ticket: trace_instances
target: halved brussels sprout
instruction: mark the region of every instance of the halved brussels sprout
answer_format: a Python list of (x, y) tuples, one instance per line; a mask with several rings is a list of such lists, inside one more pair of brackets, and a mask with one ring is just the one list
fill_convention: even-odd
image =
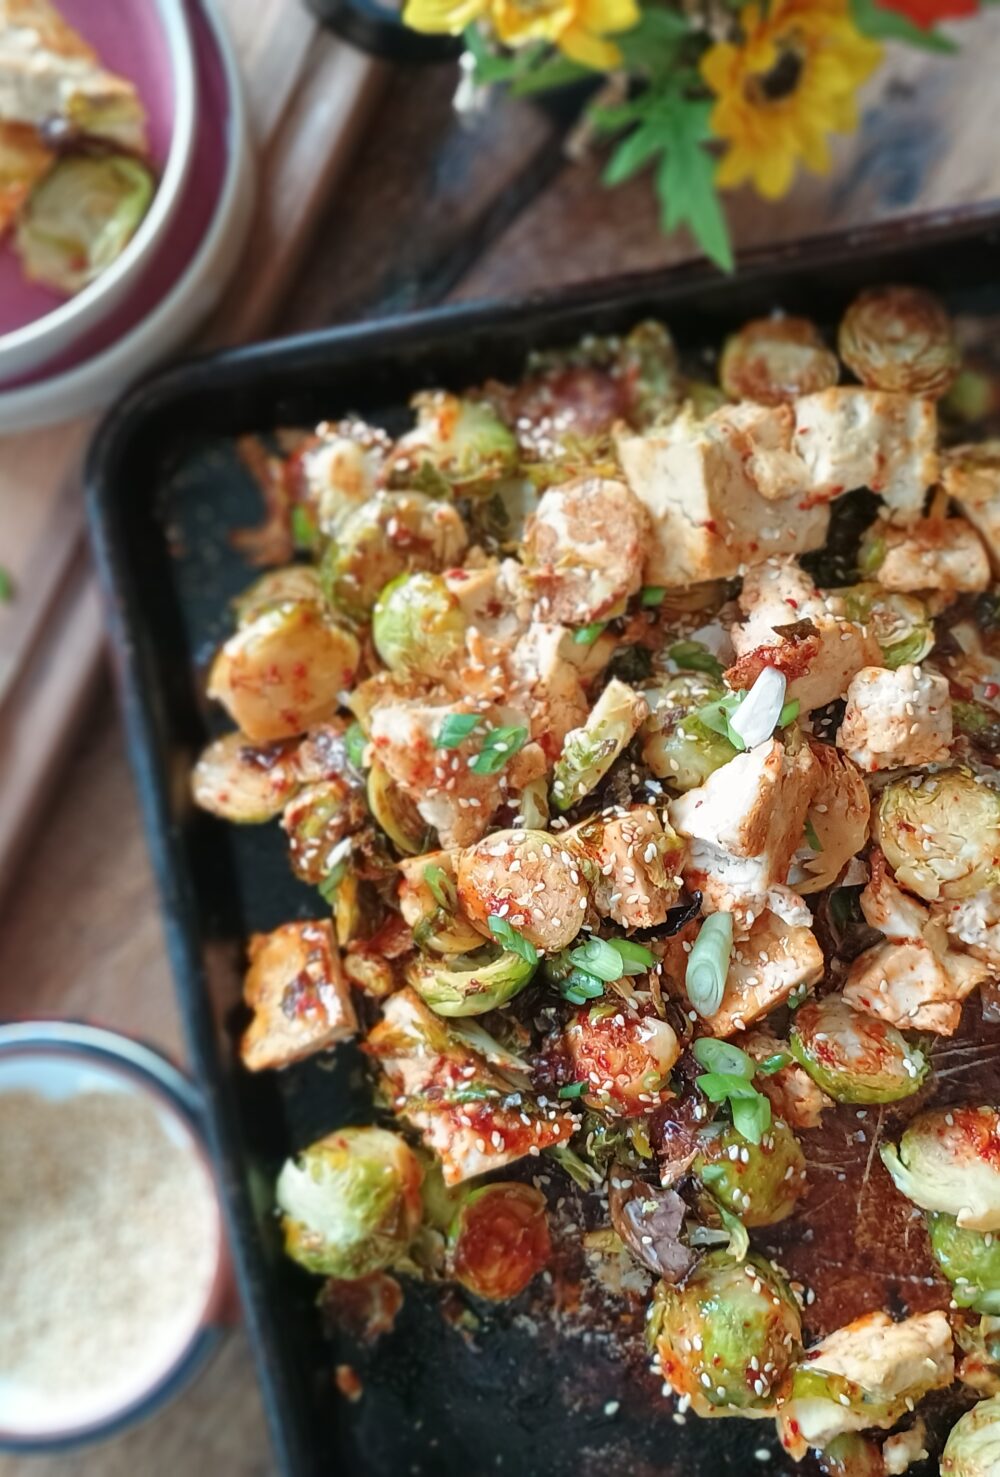
[(957, 1107), (927, 1111), (913, 1120), (904, 1131), (898, 1147), (884, 1143), (879, 1150), (883, 1161), (900, 1192), (922, 1208), (955, 1216), (959, 1227), (988, 1232), (1000, 1231), (1000, 1113), (993, 1107)]
[(328, 601), (356, 621), (367, 621), (378, 596), (394, 578), (409, 571), (443, 569), (460, 562), (468, 543), (466, 528), (454, 507), (414, 492), (379, 493), (349, 515), (325, 551), (319, 571)]
[(407, 969), (407, 981), (438, 1015), (449, 1017), (477, 1015), (503, 1007), (528, 984), (537, 967), (537, 960), (530, 962), (512, 951), (482, 948), (470, 953), (451, 957), (447, 961), (433, 960), (424, 956), (415, 958)]
[(943, 1273), (952, 1284), (954, 1301), (958, 1306), (994, 1316), (1000, 1315), (1000, 1237), (991, 1232), (983, 1232), (960, 1227), (954, 1217), (938, 1212), (928, 1214), (928, 1231), (932, 1252)]
[(950, 1432), (942, 1454), (940, 1470), (942, 1477), (995, 1477), (1000, 1470), (1000, 1395), (981, 1401), (961, 1417)]
[(369, 769), (367, 780), (367, 801), (373, 817), (401, 853), (412, 856), (418, 855), (427, 849), (430, 834), (414, 803), (391, 778), (380, 762), (375, 760)]
[(873, 389), (938, 398), (947, 392), (960, 369), (961, 358), (950, 319), (942, 304), (926, 290), (904, 286), (889, 286), (867, 289), (858, 295), (846, 312), (838, 332), (838, 347), (841, 358), (864, 385)]
[(120, 256), (144, 218), (155, 192), (156, 181), (148, 166), (131, 156), (77, 154), (64, 156), (33, 189), (17, 223), (16, 244), (27, 277), (66, 294), (76, 294), (99, 276)]
[(684, 392), (684, 383), (674, 342), (666, 326), (655, 320), (645, 320), (634, 327), (622, 342), (614, 372), (617, 384), (623, 393), (625, 416), (634, 429), (643, 429), (669, 418), (678, 408)]
[(404, 860), (399, 865), (401, 879), (398, 902), (403, 918), (412, 928), (415, 941), (420, 948), (447, 955), (467, 953), (482, 946), (482, 935), (465, 916), (459, 905), (456, 885), (455, 852), (435, 851)]
[(489, 402), (466, 400), (442, 390), (417, 394), (411, 402), (417, 413), (417, 426), (399, 440), (389, 464), (390, 484), (400, 487), (416, 487), (435, 496), (450, 495), (474, 496), (489, 493), (496, 483), (516, 471), (518, 454), (516, 437)]
[(660, 1282), (655, 1290), (649, 1325), (664, 1378), (677, 1393), (690, 1398), (692, 1409), (700, 1416), (771, 1414), (777, 1394), (800, 1351), (801, 1327), (799, 1309), (781, 1277), (766, 1259), (752, 1252), (743, 1262), (734, 1261), (724, 1250), (707, 1253), (681, 1287)]
[(724, 1209), (736, 1215), (748, 1228), (774, 1224), (790, 1215), (806, 1187), (805, 1159), (796, 1137), (784, 1122), (775, 1119), (758, 1144), (750, 1143), (732, 1124), (714, 1123), (699, 1133), (699, 1151), (691, 1171)]
[(843, 602), (846, 617), (869, 628), (881, 650), (885, 666), (894, 670), (902, 665), (920, 663), (935, 645), (936, 637), (932, 618), (924, 602), (914, 596), (886, 591), (874, 581), (836, 589), (834, 597)]
[(495, 1182), (467, 1191), (453, 1219), (448, 1235), (448, 1264), (452, 1275), (469, 1291), (493, 1302), (516, 1297), (548, 1263), (551, 1247), (544, 1195), (532, 1186), (516, 1182)]
[(552, 801), (558, 811), (568, 810), (597, 785), (629, 743), (648, 714), (647, 701), (619, 679), (612, 679), (605, 688), (583, 727), (571, 731), (566, 735), (561, 753), (555, 765), (551, 790)]
[(293, 601), (310, 601), (321, 607), (325, 606), (325, 599), (317, 570), (311, 565), (299, 563), (268, 571), (252, 583), (232, 604), (238, 626), (243, 626), (274, 606)]
[(836, 1437), (817, 1457), (818, 1467), (825, 1477), (886, 1477), (887, 1469), (878, 1443), (852, 1431)]
[(858, 1104), (892, 1103), (913, 1094), (920, 1088), (929, 1070), (929, 1061), (919, 1049), (910, 1045), (893, 1026), (875, 1016), (853, 1008), (839, 997), (831, 996), (803, 1004), (795, 1014), (789, 1036), (790, 1052), (818, 1086), (837, 1101)]
[(768, 405), (787, 403), (802, 395), (822, 391), (837, 383), (840, 371), (836, 355), (826, 347), (817, 328), (807, 319), (776, 315), (750, 321), (726, 340), (719, 365), (719, 376), (722, 387), (733, 400), (749, 400)]
[(581, 1007), (564, 1028), (559, 1046), (564, 1050), (574, 1079), (583, 1085), (584, 1101), (590, 1106), (617, 1115), (645, 1115), (662, 1100), (661, 1095), (682, 1048), (671, 1025), (654, 1015), (640, 1016), (623, 1010), (621, 1000), (615, 999)]
[(305, 787), (297, 793), (284, 809), (281, 825), (289, 839), (289, 852), (292, 869), (299, 878), (310, 884), (319, 885), (328, 879), (341, 858), (334, 851), (350, 835), (361, 827), (367, 817), (361, 788), (338, 778), (331, 778)]
[(655, 776), (668, 781), (673, 789), (683, 792), (699, 786), (715, 771), (735, 756), (737, 751), (727, 738), (709, 728), (697, 715), (697, 709), (721, 699), (726, 692), (696, 674), (684, 674), (643, 692), (651, 710), (641, 729), (643, 759)]
[(208, 675), (207, 696), (221, 702), (239, 728), (254, 742), (266, 742), (294, 736), (331, 716), (339, 706), (341, 692), (352, 683), (361, 653), (354, 635), (330, 621), (316, 604), (304, 601), (286, 601), (269, 608), (241, 627), (221, 648)]
[(962, 900), (996, 884), (1000, 878), (1000, 791), (966, 768), (954, 767), (931, 774), (895, 779), (884, 788), (876, 813), (874, 834), (899, 882), (929, 902), (937, 899)]
[(386, 666), (396, 673), (412, 672), (429, 677), (441, 677), (452, 666), (457, 655), (464, 647), (466, 623), (460, 604), (440, 575), (419, 571), (401, 575), (387, 585), (375, 603), (372, 616), (372, 636), (377, 652)]
[(345, 1279), (354, 1279), (399, 1263), (420, 1226), (422, 1165), (401, 1136), (377, 1127), (349, 1127), (322, 1138), (285, 1163), (277, 1180), (276, 1199), (281, 1212), (286, 1253), (310, 1272)]
[(266, 822), (279, 814), (300, 783), (294, 760), (294, 748), (283, 742), (265, 745), (253, 745), (242, 733), (234, 732), (225, 735), (208, 745), (197, 760), (192, 775), (192, 791), (196, 804), (201, 808), (234, 823), (250, 824)]

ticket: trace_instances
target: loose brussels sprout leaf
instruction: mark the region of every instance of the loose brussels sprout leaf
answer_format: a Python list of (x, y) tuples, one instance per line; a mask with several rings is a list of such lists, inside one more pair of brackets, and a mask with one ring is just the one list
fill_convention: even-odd
[(836, 589), (835, 596), (843, 602), (846, 618), (867, 626), (881, 649), (885, 666), (894, 670), (902, 665), (919, 663), (931, 652), (936, 639), (932, 617), (923, 602), (914, 596), (886, 591), (876, 583), (869, 582)]
[(208, 745), (197, 761), (192, 776), (192, 790), (195, 801), (202, 808), (233, 823), (244, 824), (262, 823), (278, 815), (298, 787), (299, 782), (294, 763), (294, 751), (285, 743), (253, 746), (241, 732), (227, 734)]
[(676, 1284), (690, 1272), (696, 1261), (695, 1253), (681, 1240), (687, 1206), (676, 1190), (647, 1184), (619, 1164), (611, 1169), (608, 1198), (612, 1225), (622, 1243), (640, 1264), (668, 1283)]
[(294, 736), (336, 713), (342, 691), (352, 683), (361, 653), (354, 635), (331, 622), (314, 602), (285, 601), (264, 611), (242, 626), (222, 647), (211, 667), (207, 688), (208, 696), (222, 703), (238, 727), (254, 742), (266, 742)]
[(129, 156), (80, 154), (63, 157), (32, 191), (17, 223), (16, 243), (27, 277), (63, 293), (75, 294), (92, 282), (119, 257), (138, 228), (149, 207), (155, 191), (155, 179), (147, 165)]
[(408, 571), (445, 569), (460, 562), (468, 543), (465, 527), (456, 509), (414, 492), (377, 494), (349, 515), (327, 547), (320, 565), (321, 580), (328, 601), (355, 621), (366, 622), (379, 595), (392, 580)]
[(699, 1152), (691, 1170), (723, 1209), (736, 1215), (748, 1228), (774, 1224), (789, 1216), (806, 1187), (805, 1159), (795, 1136), (783, 1121), (775, 1120), (758, 1144), (748, 1142), (734, 1125), (713, 1124), (699, 1134)]
[(420, 571), (398, 576), (381, 593), (373, 608), (372, 636), (378, 654), (389, 669), (399, 673), (410, 672), (433, 678), (443, 676), (454, 663), (456, 656), (464, 648), (466, 621), (458, 601), (440, 575)]
[(707, 1254), (681, 1287), (660, 1283), (655, 1292), (651, 1322), (663, 1377), (678, 1393), (689, 1397), (695, 1413), (706, 1416), (768, 1411), (799, 1351), (802, 1332), (797, 1304), (776, 1271), (764, 1258), (752, 1253), (744, 1262), (735, 1262), (726, 1252), (717, 1251)]
[(963, 1415), (952, 1429), (942, 1453), (941, 1470), (942, 1477), (995, 1477), (1000, 1470), (1000, 1395), (979, 1403)]
[(565, 811), (594, 789), (629, 743), (648, 713), (647, 703), (634, 690), (615, 678), (605, 688), (589, 716), (585, 725), (568, 733), (555, 766), (551, 793), (552, 801), (557, 810)]
[(495, 484), (515, 472), (518, 460), (517, 442), (513, 433), (488, 402), (466, 400), (442, 391), (416, 395), (412, 401), (419, 417), (415, 429), (401, 438), (390, 464), (390, 478), (394, 486), (417, 487), (436, 496), (449, 495), (477, 496), (491, 493)]
[(928, 775), (902, 778), (890, 782), (883, 791), (875, 817), (875, 835), (899, 883), (930, 902), (937, 899), (962, 900), (996, 884), (1000, 878), (1000, 792), (967, 769), (956, 767)]
[(325, 602), (319, 575), (315, 568), (307, 564), (294, 564), (268, 571), (252, 583), (232, 604), (238, 626), (247, 624), (263, 613), (287, 601), (310, 601), (322, 607)]
[(497, 954), (486, 948), (469, 954), (454, 957), (447, 963), (426, 958), (416, 958), (407, 969), (407, 981), (438, 1015), (449, 1017), (479, 1015), (502, 1007), (524, 988), (534, 974), (537, 962), (532, 963), (508, 949)]
[(872, 1104), (893, 1102), (909, 1096), (919, 1090), (929, 1070), (929, 1061), (919, 1049), (910, 1045), (891, 1024), (849, 1005), (837, 996), (829, 996), (822, 1000), (804, 1003), (796, 1012), (789, 1037), (789, 1047), (796, 1060), (822, 1090), (839, 1102)]
[(429, 831), (413, 803), (391, 779), (381, 764), (376, 760), (368, 771), (367, 788), (368, 805), (375, 820), (402, 854), (414, 856), (427, 850)]
[(366, 813), (361, 789), (338, 778), (318, 782), (301, 789), (285, 807), (281, 824), (288, 837), (292, 869), (302, 880), (314, 885), (324, 884), (331, 876), (337, 863), (348, 855), (339, 849), (342, 845), (351, 846), (346, 839), (364, 824)]
[(772, 316), (751, 321), (726, 340), (719, 365), (720, 382), (724, 391), (734, 400), (749, 400), (768, 405), (787, 403), (802, 395), (822, 391), (837, 383), (840, 369), (836, 356), (825, 345), (816, 327), (808, 320), (796, 317)]
[(683, 792), (699, 786), (717, 769), (734, 757), (738, 751), (727, 737), (710, 729), (698, 715), (698, 710), (723, 698), (725, 692), (700, 677), (684, 675), (644, 692), (651, 710), (642, 727), (642, 757), (655, 776), (668, 781), (672, 789)]
[(281, 1212), (286, 1253), (310, 1272), (346, 1279), (357, 1278), (401, 1262), (420, 1224), (422, 1168), (416, 1156), (400, 1135), (375, 1127), (353, 1127), (330, 1134), (285, 1163), (277, 1180), (276, 1199)]
[(849, 307), (839, 328), (838, 345), (840, 357), (864, 385), (872, 389), (939, 398), (947, 392), (960, 368), (960, 355), (949, 316), (940, 302), (931, 294), (917, 287), (887, 286), (864, 290)]
[(547, 1264), (551, 1251), (545, 1196), (537, 1189), (519, 1182), (495, 1182), (466, 1192), (449, 1230), (448, 1256), (451, 1274), (469, 1291), (493, 1302), (516, 1297)]
[(952, 1284), (954, 1301), (957, 1305), (995, 1316), (1000, 1315), (1000, 1238), (991, 1232), (983, 1232), (960, 1228), (953, 1216), (933, 1212), (928, 1215), (928, 1231), (932, 1252), (942, 1271)]
[(886, 1143), (879, 1148), (882, 1159), (900, 1192), (920, 1207), (956, 1216), (959, 1227), (989, 1232), (1000, 1231), (1000, 1115), (994, 1107), (956, 1107), (925, 1112), (909, 1123), (897, 1147)]

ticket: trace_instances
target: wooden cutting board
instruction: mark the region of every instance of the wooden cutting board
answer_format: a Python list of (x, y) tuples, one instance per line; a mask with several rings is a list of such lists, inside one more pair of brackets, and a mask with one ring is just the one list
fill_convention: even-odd
[[(86, 419), (62, 426), (0, 439), (0, 568), (11, 577), (15, 597), (0, 607), (0, 893), (63, 762), (69, 757), (78, 718), (92, 691), (102, 656), (101, 612), (86, 553), (79, 466), (95, 420)], [(313, 227), (342, 176), (385, 80), (386, 69), (325, 32), (297, 0), (216, 0), (239, 56), (258, 159), (257, 209), (244, 258), (234, 285), (205, 330), (201, 343), (236, 343), (267, 333), (274, 313), (310, 243)]]

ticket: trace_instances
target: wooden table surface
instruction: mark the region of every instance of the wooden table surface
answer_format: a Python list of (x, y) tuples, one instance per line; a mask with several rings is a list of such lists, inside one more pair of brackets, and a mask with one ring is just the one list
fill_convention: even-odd
[[(551, 123), (528, 105), (505, 105), (461, 128), (451, 117), (452, 70), (437, 68), (393, 77), (384, 106), (317, 234), (310, 256), (273, 326), (285, 333), (443, 296), (490, 296), (672, 262), (692, 252), (686, 238), (666, 241), (659, 235), (645, 179), (607, 195), (596, 187), (597, 161), (562, 169)], [(0, 1017), (38, 1012), (90, 1018), (138, 1034), (179, 1055), (183, 1049), (149, 865), (109, 684), (104, 682), (2, 909), (0, 936)], [(904, 213), (1000, 198), (1000, 90), (994, 85), (1000, 54), (1000, 14), (959, 29), (966, 50), (958, 61), (902, 54), (868, 90), (861, 134), (838, 148), (838, 167), (830, 180), (804, 179), (781, 206), (765, 208), (745, 194), (733, 202), (737, 243), (756, 244)], [(246, 1338), (238, 1328), (196, 1386), (150, 1425), (108, 1444), (61, 1458), (0, 1458), (0, 1477), (118, 1477), (174, 1477), (194, 1466), (220, 1477), (249, 1477), (273, 1470)]]

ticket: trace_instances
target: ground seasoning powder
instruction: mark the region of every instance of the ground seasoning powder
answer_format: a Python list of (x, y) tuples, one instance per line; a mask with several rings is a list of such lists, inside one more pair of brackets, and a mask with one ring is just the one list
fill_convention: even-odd
[(184, 1141), (179, 1127), (168, 1127), (154, 1104), (134, 1092), (93, 1091), (54, 1101), (23, 1090), (0, 1095), (0, 1427), (51, 1429), (99, 1418), (141, 1394), (183, 1351), (205, 1310), (218, 1257), (217, 1211), (209, 1177), (192, 1141)]

